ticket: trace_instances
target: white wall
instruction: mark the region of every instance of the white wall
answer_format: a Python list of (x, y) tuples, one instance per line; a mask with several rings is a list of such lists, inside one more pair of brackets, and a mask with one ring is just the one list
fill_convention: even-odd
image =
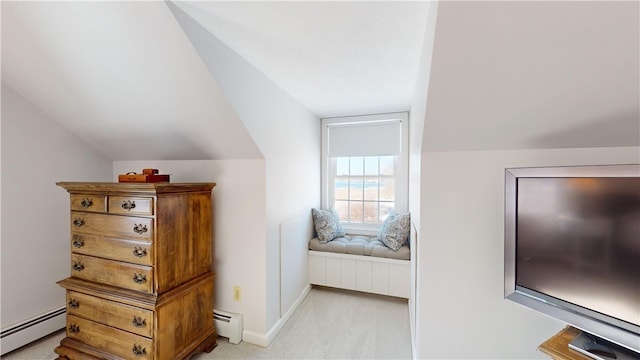
[[(262, 322), (254, 321), (250, 341), (266, 345), (271, 341), (281, 323), (282, 314), (280, 309), (281, 289), (301, 293), (303, 289), (287, 289), (288, 284), (280, 284), (280, 264), (286, 262), (298, 263), (305, 267), (306, 261), (299, 261), (297, 252), (288, 253), (283, 248), (282, 258), (279, 244), (281, 224), (310, 211), (312, 207), (318, 207), (320, 202), (320, 120), (249, 63), (230, 49), (202, 26), (184, 13), (176, 5), (169, 3), (171, 9), (212, 74), (233, 106), (265, 158), (266, 202), (266, 226), (264, 236), (261, 240), (255, 239), (254, 250), (265, 258), (254, 266), (254, 271), (264, 277), (260, 288), (263, 314)], [(308, 242), (306, 232), (301, 231), (300, 242)]]
[[(113, 179), (117, 182), (117, 175), (132, 171), (139, 172), (144, 168), (157, 168), (162, 173), (171, 174), (170, 182), (213, 182), (217, 184), (212, 193), (214, 257), (213, 269), (216, 274), (214, 308), (244, 315), (244, 328), (251, 331), (258, 327), (263, 316), (264, 300), (262, 294), (264, 285), (263, 270), (264, 266), (265, 192), (264, 160), (258, 159), (242, 160), (159, 161), (113, 161)], [(233, 286), (240, 286), (242, 290), (241, 302), (233, 301)]]
[[(421, 233), (420, 227), (421, 223), (421, 178), (422, 172), (421, 161), (424, 127), (433, 49), (433, 43), (435, 35), (438, 1), (433, 1), (429, 3), (427, 23), (423, 40), (422, 49), (410, 113), (409, 148), (409, 209), (412, 218), (411, 249), (411, 295), (409, 301), (411, 332), (414, 341), (417, 336), (416, 331), (416, 313), (420, 310), (416, 309), (416, 285), (419, 280), (416, 275), (420, 260), (417, 256), (417, 251), (420, 245)], [(417, 343), (413, 341), (414, 348)]]
[(563, 324), (503, 298), (503, 203), (504, 169), (510, 167), (547, 166), (627, 163), (640, 163), (640, 147), (624, 147), (620, 148), (601, 148), (489, 151), (429, 152), (422, 153), (422, 230), (418, 258), (422, 265), (419, 269), (417, 330), (418, 338), (416, 358), (546, 358), (536, 350), (537, 346), (562, 328)]
[(55, 283), (70, 275), (70, 261), (69, 194), (54, 184), (59, 181), (109, 181), (111, 177), (111, 161), (28, 102), (3, 82), (2, 89), (2, 126), (1, 190), (2, 194), (1, 265), (1, 319), (3, 328), (63, 306), (65, 302), (65, 291)]

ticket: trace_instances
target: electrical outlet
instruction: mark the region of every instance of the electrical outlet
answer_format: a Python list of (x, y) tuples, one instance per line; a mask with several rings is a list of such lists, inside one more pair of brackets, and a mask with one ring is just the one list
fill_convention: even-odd
[(233, 289), (233, 300), (239, 302), (241, 301), (241, 290), (240, 286), (234, 286)]

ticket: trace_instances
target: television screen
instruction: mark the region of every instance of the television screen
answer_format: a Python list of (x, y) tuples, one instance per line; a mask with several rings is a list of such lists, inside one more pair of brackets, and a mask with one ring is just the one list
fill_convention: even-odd
[(509, 298), (567, 322), (577, 327), (636, 351), (640, 351), (640, 165), (625, 166), (534, 168), (507, 169), (505, 201), (505, 295)]

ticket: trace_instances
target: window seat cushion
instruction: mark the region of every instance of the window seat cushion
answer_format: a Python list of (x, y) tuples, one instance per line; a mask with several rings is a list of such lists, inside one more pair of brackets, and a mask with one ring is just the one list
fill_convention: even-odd
[(410, 250), (406, 243), (396, 251), (389, 248), (379, 241), (376, 236), (354, 235), (347, 235), (337, 238), (327, 243), (320, 243), (319, 239), (315, 237), (309, 241), (309, 250), (359, 255), (406, 260), (410, 260)]

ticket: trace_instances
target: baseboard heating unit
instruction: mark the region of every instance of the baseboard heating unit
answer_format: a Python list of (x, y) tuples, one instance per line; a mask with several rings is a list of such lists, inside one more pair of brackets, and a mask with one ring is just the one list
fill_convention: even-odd
[(1, 329), (0, 334), (0, 355), (3, 355), (11, 351), (50, 334), (64, 328), (66, 323), (66, 305), (60, 307), (5, 328)]
[(240, 314), (231, 313), (219, 310), (214, 309), (213, 313), (214, 315), (214, 321), (216, 330), (219, 336), (226, 337), (228, 338), (230, 343), (234, 344), (238, 344), (242, 341), (243, 321), (243, 316)]

